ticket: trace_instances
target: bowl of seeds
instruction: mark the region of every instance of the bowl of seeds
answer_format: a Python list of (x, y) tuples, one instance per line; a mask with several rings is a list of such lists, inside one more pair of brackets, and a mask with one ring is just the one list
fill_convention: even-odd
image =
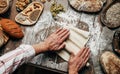
[[(108, 2), (111, 4), (107, 5), (108, 6), (104, 8), (101, 14), (101, 22), (106, 26), (112, 29), (114, 29), (120, 27), (120, 0), (115, 0), (112, 2)], [(111, 0), (107, 0), (109, 1)]]

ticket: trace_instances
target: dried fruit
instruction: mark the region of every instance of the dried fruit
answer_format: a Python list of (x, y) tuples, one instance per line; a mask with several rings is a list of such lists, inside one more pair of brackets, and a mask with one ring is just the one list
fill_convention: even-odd
[(18, 0), (16, 3), (16, 7), (17, 11), (21, 11), (25, 9), (27, 6), (27, 5), (31, 3), (31, 0)]

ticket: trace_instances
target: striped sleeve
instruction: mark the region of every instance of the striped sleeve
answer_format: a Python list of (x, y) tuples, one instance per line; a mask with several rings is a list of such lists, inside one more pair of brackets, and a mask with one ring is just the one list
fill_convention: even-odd
[(35, 53), (35, 51), (33, 47), (29, 45), (25, 45), (23, 44), (19, 46), (19, 47), (12, 51), (7, 53), (0, 57), (0, 74), (8, 74), (13, 72), (13, 70), (14, 72), (16, 68), (24, 63), (29, 61), (30, 59), (34, 57)]

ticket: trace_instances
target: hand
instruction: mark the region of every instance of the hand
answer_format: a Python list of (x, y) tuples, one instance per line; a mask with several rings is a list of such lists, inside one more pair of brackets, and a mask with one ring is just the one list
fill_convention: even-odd
[(46, 39), (45, 40), (46, 45), (48, 50), (52, 51), (59, 50), (65, 46), (64, 41), (66, 40), (70, 33), (69, 32), (67, 29), (63, 29), (61, 28), (59, 29), (55, 32), (53, 33)]
[(39, 54), (40, 52), (51, 51), (59, 50), (65, 46), (65, 44), (63, 43), (67, 38), (69, 35), (69, 31), (66, 29), (58, 29), (57, 31), (51, 34), (48, 38), (43, 41), (45, 42), (41, 42), (38, 44), (33, 45), (33, 47), (35, 50), (36, 54)]
[(71, 56), (69, 62), (69, 74), (78, 74), (78, 72), (84, 65), (85, 67), (85, 65), (88, 60), (90, 56), (90, 52), (89, 48), (84, 48), (82, 49), (81, 49), (79, 53), (76, 55), (71, 54)]

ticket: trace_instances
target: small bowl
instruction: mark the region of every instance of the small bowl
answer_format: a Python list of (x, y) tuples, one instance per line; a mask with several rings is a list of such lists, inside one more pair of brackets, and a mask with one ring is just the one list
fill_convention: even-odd
[[(106, 5), (102, 11), (100, 15), (100, 19), (102, 23), (110, 29), (114, 29), (113, 30), (120, 27), (120, 24), (111, 24), (111, 23), (107, 21), (106, 16), (107, 10), (117, 3), (120, 3), (120, 0), (108, 0)], [(112, 17), (111, 16), (111, 18), (112, 18)]]
[(10, 0), (5, 0), (7, 4), (8, 5), (4, 8), (2, 9), (4, 10), (0, 11), (0, 15), (1, 14), (5, 13), (8, 9), (10, 4), (9, 1)]

